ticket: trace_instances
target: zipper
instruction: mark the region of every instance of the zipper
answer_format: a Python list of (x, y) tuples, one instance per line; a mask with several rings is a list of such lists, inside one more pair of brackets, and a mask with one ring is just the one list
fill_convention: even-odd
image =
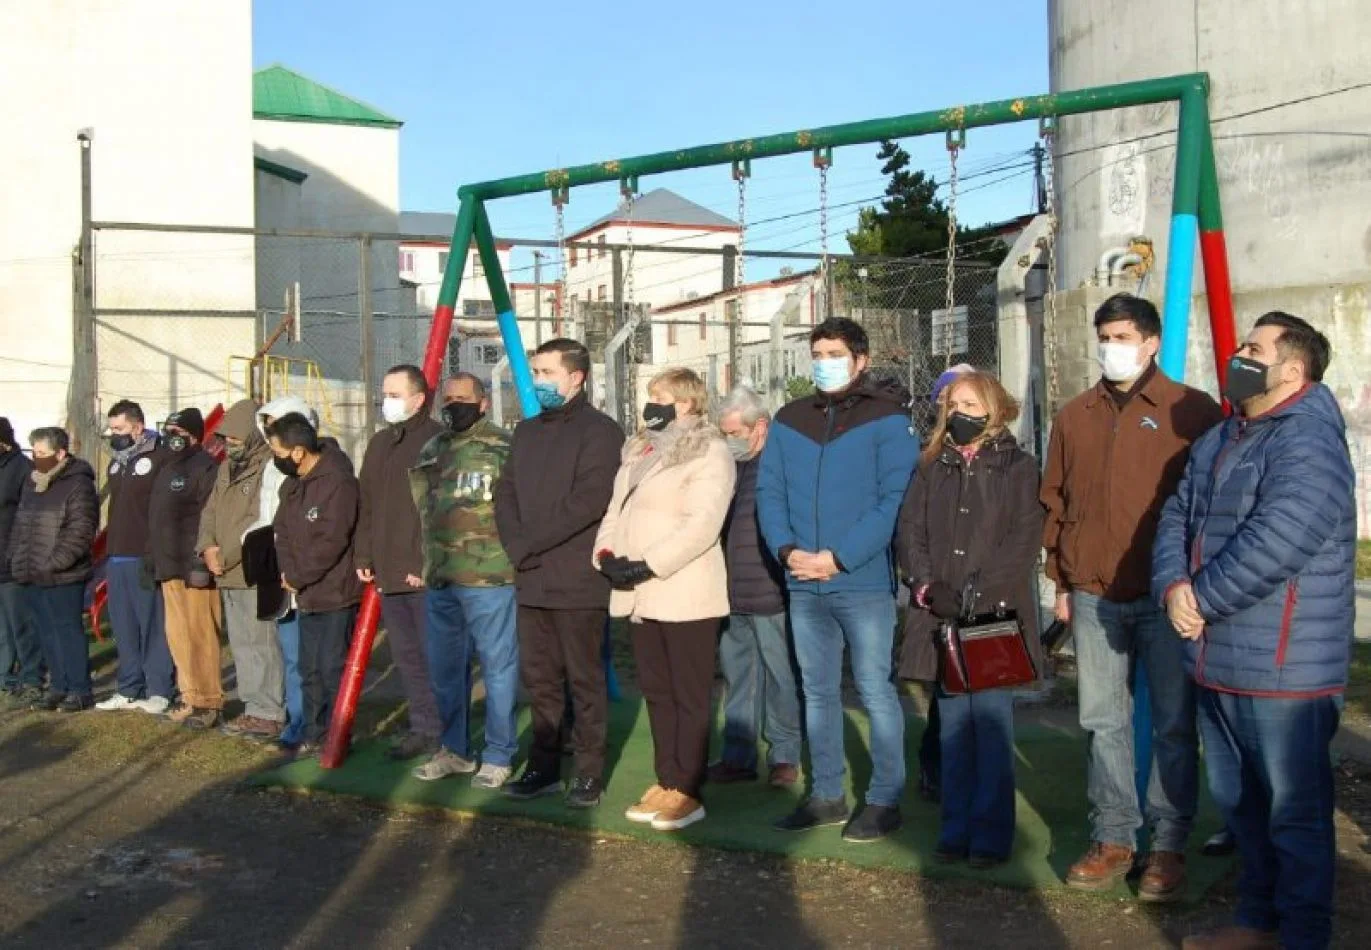
[(835, 405), (831, 400), (825, 411), (826, 419), (823, 441), (821, 443), (819, 457), (816, 469), (816, 479), (814, 493), (814, 518), (815, 552), (823, 550), (820, 525), (820, 491), (822, 483), (823, 464), (828, 442), (831, 437), (835, 416)]
[(1284, 668), (1291, 626), (1294, 612), (1298, 602), (1298, 579), (1292, 578), (1287, 583), (1275, 662), (1278, 669)]

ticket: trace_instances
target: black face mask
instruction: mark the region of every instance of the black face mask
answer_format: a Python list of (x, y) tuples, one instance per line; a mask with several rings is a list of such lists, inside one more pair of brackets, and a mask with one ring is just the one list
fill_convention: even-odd
[(657, 432), (662, 431), (676, 419), (676, 410), (674, 404), (660, 404), (648, 402), (644, 406), (642, 415), (648, 429)]
[(189, 446), (189, 441), (186, 436), (176, 435), (168, 435), (166, 438), (166, 446), (169, 451), (175, 454), (183, 453)]
[(123, 452), (133, 447), (134, 443), (134, 438), (130, 435), (120, 435), (116, 434), (109, 437), (109, 443), (111, 450), (117, 453)]
[(286, 457), (274, 457), (274, 464), (278, 471), (287, 477), (294, 477), (298, 476), (299, 470), (299, 464), (288, 456)]
[(1253, 359), (1241, 356), (1234, 356), (1229, 363), (1227, 380), (1222, 394), (1233, 406), (1239, 406), (1248, 399), (1261, 395), (1268, 391), (1267, 375), (1270, 367)]
[(452, 432), (457, 433), (465, 432), (478, 422), (484, 414), (478, 403), (453, 402), (446, 405), (441, 409), (441, 415), (445, 424)]
[(947, 433), (953, 443), (959, 446), (968, 446), (984, 433), (988, 422), (988, 416), (975, 417), (959, 412), (954, 412), (948, 416), (947, 425)]

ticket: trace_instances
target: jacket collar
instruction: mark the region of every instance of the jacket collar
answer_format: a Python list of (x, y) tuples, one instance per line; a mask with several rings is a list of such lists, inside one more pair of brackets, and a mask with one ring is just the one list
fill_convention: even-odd
[(567, 422), (576, 411), (588, 403), (584, 387), (581, 389), (561, 406), (551, 409), (543, 409), (536, 418), (542, 421), (550, 423), (556, 421)]
[[(1150, 370), (1145, 371), (1147, 378), (1141, 381), (1141, 387), (1134, 395), (1133, 399), (1142, 399), (1154, 407), (1160, 406), (1167, 390), (1173, 385), (1171, 381), (1154, 361)], [(1101, 403), (1113, 403), (1113, 398), (1108, 384), (1102, 377), (1091, 390), (1085, 406), (1091, 410)]]
[[(987, 466), (998, 466), (1006, 463), (1013, 451), (1018, 448), (1018, 443), (1011, 433), (1006, 430), (994, 436), (983, 443), (973, 461), (978, 461)], [(937, 458), (938, 462), (949, 467), (958, 468), (966, 467), (968, 463), (965, 457), (956, 446), (945, 444)]]
[(430, 419), (431, 400), (426, 400), (417, 412), (408, 419), (398, 424), (389, 427), (393, 443), (398, 444), (417, 430), (427, 424)]
[[(721, 432), (713, 425), (702, 420), (699, 424), (683, 433), (666, 448), (661, 457), (660, 468), (666, 468), (692, 461), (704, 456), (714, 442), (723, 439)], [(640, 459), (655, 448), (643, 433), (639, 433), (626, 443), (622, 453), (623, 460), (627, 462)]]

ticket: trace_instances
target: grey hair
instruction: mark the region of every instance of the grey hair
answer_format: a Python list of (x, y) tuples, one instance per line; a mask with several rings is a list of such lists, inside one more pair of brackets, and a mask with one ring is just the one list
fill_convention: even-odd
[(44, 427), (33, 430), (30, 434), (29, 441), (31, 446), (41, 443), (54, 452), (70, 450), (70, 441), (68, 433), (60, 427)]
[(769, 419), (770, 414), (762, 397), (755, 390), (743, 385), (739, 385), (730, 391), (718, 407), (717, 415), (720, 420), (735, 412), (739, 413), (743, 424), (749, 427), (755, 425), (757, 421), (764, 418)]

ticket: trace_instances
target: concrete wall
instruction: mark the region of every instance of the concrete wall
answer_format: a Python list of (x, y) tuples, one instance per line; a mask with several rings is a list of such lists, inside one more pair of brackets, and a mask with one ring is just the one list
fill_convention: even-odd
[[(75, 136), (82, 127), (93, 127), (94, 218), (179, 223), (251, 225), (253, 212), (251, 148), (251, 5), (249, 0), (170, 5), (156, 0), (48, 0), (0, 5), (0, 79), (10, 131), (0, 155), (0, 333), (6, 341), (0, 364), (0, 414), (9, 415), (19, 432), (64, 421), (72, 360), (72, 256), (80, 230), (80, 156)], [(97, 246), (100, 306), (173, 306), (251, 309), (254, 298), (251, 239), (126, 233), (102, 235)], [(101, 404), (127, 394), (140, 396), (158, 417), (190, 401), (222, 398), (222, 356), (251, 334), (251, 320), (220, 319), (172, 330), (166, 318), (121, 318), (113, 332), (99, 332)]]
[[(1212, 84), (1210, 109), (1240, 338), (1259, 314), (1276, 307), (1304, 316), (1329, 335), (1335, 356), (1326, 381), (1337, 392), (1349, 424), (1349, 443), (1360, 472), (1371, 446), (1371, 392), (1362, 381), (1361, 367), (1371, 349), (1371, 153), (1364, 134), (1371, 125), (1371, 88), (1339, 91), (1371, 80), (1371, 21), (1365, 0), (1160, 0), (1144, 5), (1096, 0), (1050, 0), (1051, 88), (1061, 90), (1195, 71), (1208, 71)], [(1061, 196), (1060, 287), (1075, 288), (1088, 280), (1100, 252), (1140, 233), (1153, 239), (1158, 265), (1145, 291), (1160, 303), (1173, 187), (1175, 105), (1166, 105), (1063, 119), (1058, 135), (1058, 189)], [(1212, 355), (1201, 267), (1197, 263), (1187, 376), (1190, 381), (1213, 389)], [(1080, 324), (1093, 308), (1080, 303), (1062, 335), (1092, 343)], [(1370, 534), (1371, 482), (1361, 477), (1362, 535)], [(1066, 364), (1086, 365), (1071, 341)]]

